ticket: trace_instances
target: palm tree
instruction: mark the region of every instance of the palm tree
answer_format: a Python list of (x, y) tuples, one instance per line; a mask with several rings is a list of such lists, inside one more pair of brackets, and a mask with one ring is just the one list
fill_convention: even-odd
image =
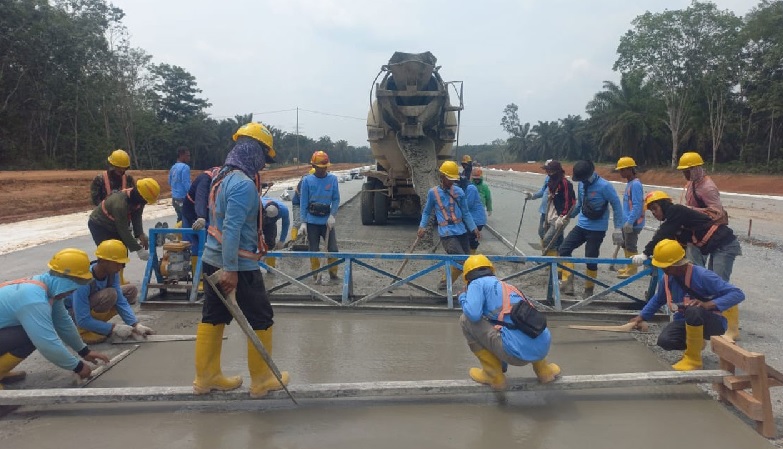
[(585, 149), (585, 121), (578, 115), (569, 115), (565, 118), (560, 120), (559, 132), (555, 139), (556, 155), (559, 159), (574, 160), (585, 158), (587, 155), (583, 154)]
[(533, 139), (532, 137), (531, 149), (533, 154), (538, 154), (540, 160), (557, 157), (556, 148), (556, 141), (559, 131), (560, 124), (556, 121), (540, 121), (532, 127)]

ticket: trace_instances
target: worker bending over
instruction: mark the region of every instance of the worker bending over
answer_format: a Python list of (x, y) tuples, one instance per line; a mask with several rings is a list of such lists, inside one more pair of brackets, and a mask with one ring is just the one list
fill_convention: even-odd
[[(90, 268), (93, 278), (89, 284), (81, 286), (65, 300), (65, 305), (74, 319), (82, 339), (86, 344), (96, 344), (104, 342), (111, 334), (125, 340), (133, 335), (141, 338), (154, 333), (152, 329), (139, 323), (131, 307), (136, 301), (138, 290), (135, 285), (120, 286), (119, 273), (129, 261), (127, 249), (120, 240), (107, 240), (99, 244), (95, 253), (97, 261), (91, 263)], [(119, 314), (124, 324), (109, 324), (109, 320)]]
[(93, 205), (97, 206), (112, 193), (131, 188), (135, 185), (133, 177), (125, 172), (130, 166), (130, 158), (127, 152), (118, 148), (110, 154), (107, 160), (109, 165), (108, 169), (94, 178), (91, 187), (91, 197)]
[[(443, 248), (447, 254), (460, 255), (467, 255), (470, 251), (468, 232), (473, 233), (478, 242), (480, 238), (480, 232), (475, 223), (469, 209), (464, 191), (460, 187), (453, 185), (460, 179), (456, 161), (444, 161), (439, 168), (440, 185), (429, 190), (417, 234), (419, 238), (423, 238), (434, 208), (438, 232)], [(451, 267), (452, 283), (455, 282), (460, 272), (459, 268)], [(444, 291), (447, 287), (445, 273), (437, 289)]]
[[(92, 371), (89, 365), (81, 361), (80, 357), (89, 362), (95, 363), (99, 360), (109, 363), (107, 355), (91, 350), (82, 340), (62, 301), (67, 296), (81, 285), (88, 283), (92, 279), (89, 256), (82, 250), (67, 248), (55, 253), (48, 265), (50, 271), (30, 278), (0, 283), (0, 390), (3, 383), (24, 379), (25, 373), (11, 371), (37, 349), (48, 360), (61, 368), (72, 371), (82, 378), (88, 378)], [(69, 352), (66, 345), (78, 353), (78, 357)]]
[[(638, 254), (638, 237), (645, 224), (644, 189), (636, 174), (637, 163), (630, 157), (621, 157), (617, 163), (616, 170), (627, 182), (622, 201), (623, 217), (623, 225), (622, 229), (623, 239), (622, 247), (626, 258), (630, 258)], [(637, 273), (637, 266), (633, 264), (618, 270), (617, 277), (624, 280)]]
[(503, 362), (517, 367), (531, 363), (540, 383), (549, 383), (560, 375), (560, 367), (553, 363), (548, 363), (545, 358), (549, 351), (551, 343), (551, 334), (544, 321), (542, 326), (540, 322), (533, 328), (519, 329), (512, 320), (511, 313), (513, 306), (522, 301), (526, 301), (529, 307), (533, 307), (515, 287), (498, 279), (491, 261), (482, 254), (470, 256), (464, 263), (463, 277), (467, 287), (458, 297), (464, 313), (460, 316), (460, 324), (470, 349), (480, 361), (481, 368), (470, 368), (469, 376), (476, 382), (489, 385), (495, 389), (505, 389), (506, 381), (502, 366)]
[[(263, 222), (262, 231), (265, 242), (268, 248), (275, 250), (282, 250), (290, 227), (290, 217), (288, 208), (282, 201), (278, 201), (268, 197), (262, 197), (261, 202), (263, 213)], [(265, 263), (271, 267), (276, 267), (276, 258), (272, 257), (265, 257)], [(281, 226), (280, 239), (277, 240), (278, 231), (277, 226), (278, 221), (281, 221)]]
[(538, 233), (541, 240), (542, 250), (546, 250), (544, 256), (558, 256), (558, 250), (564, 239), (564, 234), (561, 228), (564, 227), (569, 214), (576, 204), (576, 195), (572, 184), (566, 177), (560, 161), (549, 159), (542, 167), (547, 174), (542, 188), (534, 194), (530, 192), (525, 192), (526, 200), (546, 197), (539, 208), (540, 218)]
[[(300, 194), (300, 207), (301, 223), (298, 234), (304, 233), (307, 237), (309, 251), (319, 252), (321, 237), (326, 241), (326, 252), (337, 252), (338, 248), (335, 229), (336, 223), (336, 217), (340, 204), (340, 197), (337, 177), (327, 171), (330, 164), (328, 154), (323, 151), (315, 151), (311, 157), (311, 165), (316, 171), (312, 174), (305, 176), (302, 182)], [(335, 266), (328, 269), (330, 280), (338, 280), (337, 271), (339, 267)], [(316, 270), (321, 266), (318, 257), (310, 258), (311, 270)], [(328, 258), (327, 263), (331, 264), (337, 260), (336, 258)], [(317, 276), (313, 276), (316, 281)]]
[[(258, 173), (269, 163), (274, 162), (273, 136), (263, 124), (252, 122), (241, 126), (233, 137), (235, 144), (227, 156), (224, 165), (213, 181), (210, 194), (210, 223), (203, 259), (204, 275), (209, 276), (220, 270), (219, 287), (226, 296), (236, 291), (236, 302), (270, 356), (273, 350), (273, 312), (258, 263), (265, 253), (265, 246), (261, 232), (260, 190), (262, 185)], [(211, 287), (205, 284), (202, 319), (197, 328), (195, 359), (196, 376), (193, 385), (195, 394), (206, 394), (213, 390), (223, 391), (236, 389), (243, 383), (240, 376), (225, 377), (220, 366), (224, 327), (232, 321), (232, 315)], [(270, 391), (282, 388), (258, 351), (248, 338), (247, 347), (247, 363), (251, 378), (250, 397), (263, 397)], [(289, 380), (288, 372), (281, 372), (282, 382), (287, 384)]]
[(638, 325), (643, 321), (650, 320), (664, 303), (674, 315), (673, 320), (662, 331), (656, 344), (665, 350), (684, 350), (683, 359), (671, 366), (677, 371), (688, 371), (702, 368), (701, 352), (704, 346), (704, 341), (715, 335), (723, 335), (727, 328), (727, 321), (721, 312), (735, 306), (746, 298), (744, 293), (738, 288), (722, 279), (710, 270), (691, 264), (685, 257), (685, 250), (677, 240), (665, 239), (658, 242), (654, 247), (652, 265), (663, 269), (665, 275), (659, 280), (656, 292), (639, 314), (629, 321)]

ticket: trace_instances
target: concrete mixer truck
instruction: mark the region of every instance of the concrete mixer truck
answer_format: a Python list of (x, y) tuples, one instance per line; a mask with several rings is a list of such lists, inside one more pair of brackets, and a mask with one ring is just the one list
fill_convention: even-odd
[[(423, 201), (429, 189), (438, 183), (438, 168), (441, 162), (453, 158), (453, 143), (457, 141), (459, 125), (458, 112), (463, 109), (461, 81), (444, 82), (439, 73), (440, 66), (436, 66), (437, 59), (429, 52), (417, 54), (395, 52), (387, 64), (383, 66), (376, 79), (383, 77), (380, 83), (374, 84), (374, 97), (371, 90), (371, 105), (367, 118), (368, 139), (376, 164), (373, 170), (365, 171), (366, 181), (362, 186), (361, 199), (361, 218), (364, 225), (385, 225), (390, 216), (420, 216)], [(449, 96), (449, 88), (454, 90), (459, 100), (459, 105), (452, 105)]]

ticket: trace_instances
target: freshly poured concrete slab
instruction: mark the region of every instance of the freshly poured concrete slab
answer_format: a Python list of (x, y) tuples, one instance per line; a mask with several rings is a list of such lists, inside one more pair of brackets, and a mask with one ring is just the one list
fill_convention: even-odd
[[(492, 393), (447, 397), (434, 397), (306, 400), (298, 408), (288, 401), (256, 402), (83, 405), (47, 407), (24, 407), (0, 420), (0, 448), (62, 448), (65, 442), (77, 442), (81, 448), (104, 448), (111, 442), (147, 447), (188, 448), (258, 447), (381, 448), (464, 448), (501, 446), (554, 448), (593, 447), (620, 448), (700, 447), (721, 448), (768, 448), (770, 443), (694, 386), (658, 386), (574, 392), (548, 392)], [(280, 368), (291, 373), (292, 383), (353, 382), (389, 380), (466, 379), (468, 368), (477, 364), (463, 340), (455, 317), (390, 314), (341, 314), (337, 312), (279, 313), (276, 319), (273, 357)], [(655, 371), (667, 368), (651, 352), (628, 335), (586, 332), (567, 329), (565, 322), (551, 322), (554, 338), (550, 360), (560, 364), (566, 374), (590, 374)], [(93, 387), (121, 387), (189, 385), (193, 378), (193, 341), (145, 345), (93, 383)], [(224, 343), (223, 372), (243, 375), (247, 384), (246, 340), (233, 324)], [(159, 331), (172, 334), (185, 323), (199, 319), (196, 313), (163, 312), (158, 319)], [(533, 377), (531, 367), (510, 367), (509, 376)]]

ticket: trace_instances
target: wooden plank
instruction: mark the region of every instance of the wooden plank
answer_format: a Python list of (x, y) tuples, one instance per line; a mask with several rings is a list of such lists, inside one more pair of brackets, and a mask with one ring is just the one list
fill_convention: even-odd
[(759, 372), (766, 367), (763, 354), (748, 351), (738, 346), (733, 342), (722, 336), (712, 336), (711, 341), (712, 351), (721, 359), (733, 364), (739, 370), (749, 373)]
[[(750, 376), (746, 375), (741, 375), (737, 376), (728, 376), (723, 379), (723, 385), (732, 390), (741, 390), (751, 388), (751, 380)], [(774, 387), (783, 386), (783, 382), (780, 381), (772, 377), (768, 377), (768, 387)]]
[[(110, 344), (138, 344), (142, 343), (165, 342), (188, 341), (196, 341), (196, 335), (149, 335), (144, 339), (136, 340), (132, 338), (125, 340), (112, 340)], [(228, 336), (223, 336), (223, 339), (226, 340)]]
[(755, 421), (762, 421), (763, 417), (762, 406), (761, 402), (756, 399), (748, 392), (743, 390), (737, 391), (727, 390), (726, 396), (728, 401), (732, 403), (737, 408), (749, 418)]
[(776, 435), (776, 428), (773, 414), (768, 382), (767, 365), (765, 361), (765, 356), (761, 355), (761, 366), (756, 370), (749, 372), (751, 383), (751, 389), (752, 397), (761, 404), (761, 418), (757, 420), (757, 431), (767, 438), (774, 438)]
[[(39, 405), (163, 401), (212, 401), (251, 400), (247, 391), (243, 389), (195, 396), (191, 386), (175, 387), (152, 387), (118, 388), (2, 390), (0, 394), (0, 405)], [(414, 381), (314, 384), (291, 385), (289, 391), (299, 399), (316, 399), (450, 395), (488, 393), (494, 390), (469, 380), (424, 380)], [(509, 379), (507, 391), (546, 391), (636, 387), (717, 382), (729, 373), (719, 370), (703, 370), (699, 371), (660, 371), (654, 372), (564, 376), (552, 383), (539, 384), (536, 379), (524, 378)], [(275, 391), (260, 400), (274, 399), (278, 400), (287, 398), (285, 391)]]

